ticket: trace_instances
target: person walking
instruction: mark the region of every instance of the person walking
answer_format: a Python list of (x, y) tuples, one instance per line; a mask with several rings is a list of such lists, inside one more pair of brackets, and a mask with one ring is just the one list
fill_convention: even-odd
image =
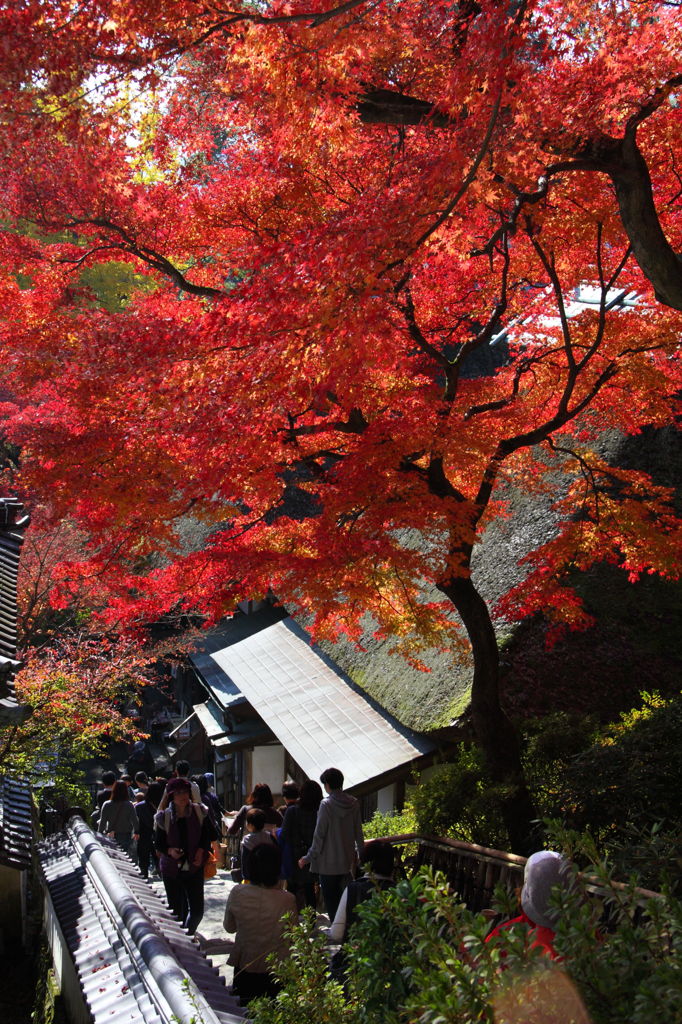
[(175, 765), (175, 776), (184, 779), (189, 782), (191, 788), (192, 802), (197, 803), (201, 803), (201, 796), (198, 784), (189, 778), (190, 770), (190, 763), (186, 760), (178, 760)]
[(312, 842), (306, 854), (299, 858), (298, 865), (302, 870), (308, 863), (312, 871), (319, 873), (321, 890), (329, 920), (333, 922), (342, 893), (352, 877), (352, 872), (363, 847), (363, 837), (360, 806), (357, 799), (343, 791), (344, 775), (338, 768), (328, 768), (321, 774), (320, 779), (327, 794), (319, 806)]
[(147, 775), (143, 770), (135, 774), (134, 781), (134, 787), (136, 795), (138, 801), (144, 799), (149, 785), (150, 781)]
[(357, 918), (357, 906), (371, 897), (375, 892), (393, 887), (394, 851), (390, 843), (378, 839), (367, 843), (362, 857), (364, 873), (359, 879), (350, 882), (343, 892), (334, 920), (327, 930), (327, 936), (330, 942), (339, 944), (340, 948), (333, 955), (330, 963), (331, 975), (334, 979), (345, 985), (347, 969), (347, 964), (344, 946), (348, 940), (350, 930)]
[(204, 865), (216, 834), (206, 807), (192, 801), (192, 791), (190, 781), (183, 777), (169, 779), (166, 789), (170, 802), (165, 808), (157, 811), (154, 821), (154, 846), (159, 856), (159, 867), (169, 906), (186, 928), (189, 934), (194, 934), (203, 916), (204, 910)]
[(274, 801), (270, 787), (265, 783), (256, 783), (245, 804), (239, 810), (227, 831), (230, 836), (240, 835), (244, 831), (248, 811), (252, 808), (259, 808), (263, 810), (266, 816), (266, 828), (274, 833), (282, 823), (282, 816), (274, 807)]
[(314, 908), (316, 904), (316, 895), (315, 888), (319, 878), (311, 869), (307, 862), (302, 869), (299, 865), (299, 859), (305, 856), (312, 842), (316, 824), (318, 810), (324, 795), (320, 786), (315, 780), (306, 780), (301, 786), (299, 800), (287, 808), (278, 837), (282, 851), (282, 862), (288, 891), (295, 894), (299, 911), (306, 905)]
[(277, 841), (271, 832), (265, 829), (265, 812), (260, 808), (253, 807), (247, 812), (245, 830), (240, 846), (240, 862), (243, 881), (250, 881), (251, 876), (250, 867), (251, 859), (254, 852), (261, 844), (276, 845)]
[(135, 861), (136, 857), (135, 843), (139, 833), (139, 824), (137, 814), (132, 802), (129, 798), (129, 792), (127, 783), (121, 779), (113, 783), (110, 799), (104, 802), (101, 809), (98, 828), (101, 833), (113, 836), (117, 844)]
[(147, 787), (143, 798), (134, 805), (139, 820), (139, 834), (137, 847), (138, 865), (141, 873), (146, 879), (149, 875), (150, 861), (153, 870), (158, 870), (157, 859), (153, 845), (154, 821), (159, 802), (164, 792), (164, 786), (157, 782), (152, 782)]
[(228, 961), (234, 968), (234, 990), (239, 996), (241, 1005), (246, 1005), (254, 998), (267, 995), (274, 998), (279, 988), (270, 970), (268, 959), (272, 953), (282, 960), (289, 954), (289, 941), (284, 934), (288, 926), (296, 917), (296, 902), (293, 895), (279, 888), (280, 852), (274, 843), (260, 844), (253, 852), (251, 860), (251, 877), (249, 885), (235, 885), (230, 891), (225, 910), (224, 927), (227, 932), (236, 933), (234, 946)]
[(299, 798), (300, 792), (299, 787), (294, 781), (285, 781), (282, 785), (281, 792), (284, 803), (276, 808), (283, 818), (288, 808), (296, 804)]
[(97, 792), (95, 801), (96, 805), (96, 809), (100, 812), (104, 802), (111, 799), (111, 795), (114, 784), (117, 780), (116, 775), (113, 771), (105, 771), (102, 775), (102, 788)]

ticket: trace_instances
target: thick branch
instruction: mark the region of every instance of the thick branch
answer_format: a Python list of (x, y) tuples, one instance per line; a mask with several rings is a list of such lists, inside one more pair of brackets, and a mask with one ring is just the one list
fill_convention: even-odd
[(170, 279), (181, 290), (191, 294), (208, 297), (218, 297), (224, 294), (223, 290), (207, 286), (198, 285), (189, 281), (173, 263), (157, 251), (147, 246), (139, 244), (130, 233), (121, 226), (105, 218), (74, 218), (67, 221), (61, 226), (72, 227), (87, 225), (103, 228), (121, 237), (121, 243), (112, 243), (111, 247), (135, 256)]
[[(218, 9), (218, 13), (223, 14), (223, 19), (219, 24), (220, 28), (233, 24), (245, 21), (263, 25), (276, 24), (290, 24), (307, 22), (310, 27), (317, 27), (333, 19), (364, 5), (368, 5), (368, 0), (346, 0), (348, 1), (323, 12), (302, 12), (295, 14), (267, 15), (255, 12), (223, 10)], [(216, 26), (212, 26), (212, 30), (216, 31)]]
[(615, 189), (621, 220), (636, 259), (643, 272), (652, 285), (658, 301), (675, 309), (682, 310), (682, 254), (675, 253), (663, 231), (655, 204), (649, 168), (637, 144), (636, 133), (639, 125), (661, 107), (673, 90), (682, 85), (682, 74), (674, 77), (655, 90), (652, 94), (628, 120), (623, 138), (617, 139), (599, 131), (588, 139), (565, 136), (555, 137), (543, 143), (547, 150), (567, 158), (548, 166), (544, 174), (539, 178), (536, 191), (521, 191), (512, 183), (504, 182), (515, 195), (514, 206), (485, 245), (474, 251), (472, 255), (491, 254), (499, 238), (515, 231), (519, 216), (526, 207), (537, 203), (546, 197), (550, 179), (567, 172), (583, 171), (606, 173), (611, 179)]
[(663, 231), (656, 209), (648, 166), (637, 145), (634, 136), (628, 134), (620, 145), (619, 159), (611, 163), (605, 168), (614, 184), (623, 226), (630, 240), (634, 255), (643, 272), (653, 286), (658, 301), (675, 309), (682, 310), (682, 256), (674, 252)]
[(289, 425), (284, 431), (288, 440), (295, 441), (297, 437), (327, 434), (334, 431), (344, 433), (360, 435), (366, 430), (369, 425), (362, 412), (359, 408), (355, 408), (350, 411), (347, 420), (322, 421), (312, 424), (296, 426), (294, 416), (289, 417)]
[(454, 122), (448, 116), (438, 111), (433, 103), (386, 89), (375, 89), (364, 92), (357, 101), (356, 108), (364, 124), (380, 124), (402, 126), (428, 126), (442, 128), (451, 126)]
[(475, 179), (479, 168), (489, 147), (497, 118), (499, 113), (502, 95), (500, 91), (493, 105), (484, 136), (477, 153), (470, 167), (456, 192), (437, 218), (417, 239), (410, 247), (408, 253), (388, 264), (382, 273), (392, 270), (404, 262), (411, 255), (419, 249), (438, 228), (448, 219)]

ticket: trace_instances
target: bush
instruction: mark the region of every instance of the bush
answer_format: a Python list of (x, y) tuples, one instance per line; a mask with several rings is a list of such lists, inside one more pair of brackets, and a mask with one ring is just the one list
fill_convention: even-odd
[(682, 790), (682, 696), (665, 700), (657, 694), (642, 693), (642, 706), (621, 716), (619, 721), (603, 728), (591, 747), (566, 764), (563, 793), (565, 799), (580, 796), (579, 808), (575, 816), (575, 826), (579, 828), (588, 823), (591, 828), (598, 826), (605, 837), (630, 823), (652, 822), (656, 820), (680, 821), (679, 795)]
[(252, 1020), (261, 1024), (340, 1024), (356, 1024), (355, 1010), (345, 1000), (341, 986), (329, 977), (327, 949), (325, 939), (314, 931), (315, 914), (309, 907), (303, 911), (299, 924), (293, 924), (287, 933), (292, 943), (289, 958), (271, 967), (282, 986), (282, 993), (274, 1000), (264, 998), (253, 1001), (249, 1006), (249, 1014)]
[(418, 828), (414, 807), (409, 803), (402, 812), (391, 815), (376, 811), (371, 820), (363, 825), (363, 832), (366, 840), (416, 832)]
[[(554, 942), (561, 961), (551, 961), (539, 949), (526, 947), (523, 930), (510, 929), (486, 944), (489, 921), (464, 909), (448, 889), (443, 876), (424, 872), (374, 896), (358, 908), (358, 919), (347, 944), (349, 978), (345, 1000), (338, 984), (329, 980), (321, 940), (312, 936), (310, 918), (293, 931), (295, 938), (292, 960), (276, 969), (285, 989), (275, 1001), (261, 1000), (253, 1010), (254, 1024), (302, 1024), (332, 1021), (342, 1024), (549, 1024), (588, 1022), (592, 1024), (644, 1024), (682, 1020), (682, 904), (667, 893), (647, 904), (643, 919), (636, 924), (633, 886), (624, 891), (611, 884), (611, 869), (594, 857), (594, 844), (563, 835), (576, 858), (591, 858), (590, 871), (603, 891), (602, 903), (589, 896), (579, 880), (574, 891), (553, 897), (562, 914)], [(505, 917), (513, 913), (509, 895), (498, 891), (496, 909)], [(596, 925), (602, 904), (609, 908), (609, 931)]]
[(508, 847), (508, 838), (500, 810), (503, 788), (493, 785), (484, 767), (482, 754), (475, 746), (461, 746), (454, 761), (439, 766), (427, 780), (416, 787), (411, 802), (419, 831), (423, 834), (443, 836), (503, 849)]
[(526, 753), (528, 779), (539, 814), (561, 818), (574, 829), (591, 831), (601, 849), (615, 864), (621, 876), (636, 870), (646, 887), (657, 890), (669, 883), (682, 891), (679, 844), (682, 826), (679, 795), (682, 790), (682, 696), (666, 700), (657, 694), (643, 693), (641, 706), (621, 715), (618, 721), (596, 730), (590, 720), (567, 716), (551, 716), (530, 729)]

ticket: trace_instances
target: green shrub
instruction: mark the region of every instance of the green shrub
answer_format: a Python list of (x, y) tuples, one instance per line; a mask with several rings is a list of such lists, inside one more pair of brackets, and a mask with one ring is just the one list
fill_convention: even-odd
[(418, 828), (417, 821), (413, 805), (409, 802), (402, 812), (391, 815), (376, 811), (370, 821), (362, 825), (365, 839), (371, 839), (416, 832)]
[(589, 823), (591, 828), (599, 827), (604, 837), (632, 822), (680, 821), (680, 806), (679, 795), (682, 790), (682, 696), (666, 700), (657, 694), (642, 693), (642, 707), (621, 716), (620, 720), (604, 728), (591, 746), (565, 765), (563, 799), (580, 797), (574, 823), (579, 828)]
[[(668, 893), (648, 903), (642, 921), (635, 918), (633, 885), (623, 891), (611, 883), (611, 868), (594, 858), (594, 844), (589, 841), (576, 845), (575, 836), (563, 835), (577, 858), (591, 857), (590, 874), (598, 880), (603, 901), (588, 897), (580, 880), (572, 893), (557, 893), (553, 900), (562, 913), (554, 944), (561, 959), (553, 962), (538, 949), (527, 948), (522, 930), (507, 930), (492, 942), (484, 942), (490, 926), (486, 918), (466, 911), (448, 889), (443, 876), (424, 872), (384, 892), (378, 892), (358, 908), (358, 920), (351, 932), (347, 950), (349, 977), (345, 999), (338, 984), (329, 979), (323, 945), (312, 933), (310, 918), (293, 930), (294, 944), (291, 960), (276, 969), (285, 989), (275, 1001), (261, 1000), (253, 1009), (254, 1024), (333, 1024), (494, 1024), (566, 1024), (589, 1021), (593, 1024), (647, 1024), (682, 1020), (682, 904)], [(498, 891), (496, 909), (505, 917), (513, 913), (509, 895)], [(610, 908), (609, 931), (596, 924), (602, 904)]]
[(355, 1008), (346, 1002), (341, 986), (330, 978), (328, 970), (329, 963), (325, 939), (315, 932), (315, 913), (307, 907), (302, 913), (299, 923), (292, 926), (288, 932), (292, 942), (289, 958), (272, 966), (272, 970), (282, 986), (282, 991), (276, 1000), (265, 998), (256, 1000), (249, 1005), (249, 1015), (256, 1024), (335, 1024), (356, 1024)]
[(567, 765), (578, 756), (590, 748), (598, 736), (597, 724), (591, 717), (563, 712), (557, 712), (539, 719), (532, 719), (524, 722), (522, 732), (524, 773), (535, 805), (541, 817), (565, 817), (580, 799), (579, 794), (567, 794), (565, 782)]
[(537, 750), (551, 752), (552, 722), (544, 723), (530, 742), (527, 749), (528, 772), (536, 805), (543, 816), (561, 817), (572, 828), (591, 831), (601, 849), (614, 863), (621, 877), (635, 870), (646, 887), (657, 890), (669, 883), (682, 892), (680, 861), (682, 766), (682, 696), (666, 700), (657, 694), (643, 693), (641, 706), (621, 715), (619, 720), (594, 732), (589, 742), (581, 747), (581, 727), (583, 739), (589, 737), (589, 719), (567, 732), (563, 747), (555, 742), (556, 756), (543, 758)]
[(419, 831), (423, 834), (446, 836), (495, 848), (508, 848), (508, 839), (500, 811), (502, 787), (493, 785), (484, 767), (482, 754), (476, 747), (462, 745), (452, 762), (438, 766), (432, 775), (416, 787), (411, 801)]

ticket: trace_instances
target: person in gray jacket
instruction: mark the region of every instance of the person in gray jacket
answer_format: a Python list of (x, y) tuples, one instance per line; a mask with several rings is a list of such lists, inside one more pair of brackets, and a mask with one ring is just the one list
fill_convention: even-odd
[(344, 776), (338, 768), (328, 768), (321, 774), (320, 779), (328, 795), (320, 804), (313, 838), (309, 850), (298, 862), (299, 869), (309, 864), (313, 872), (319, 873), (321, 890), (329, 920), (333, 922), (343, 891), (351, 878), (351, 874), (363, 845), (360, 805), (356, 799), (343, 791)]
[(251, 881), (250, 863), (254, 850), (259, 846), (265, 844), (271, 846), (277, 846), (276, 840), (272, 833), (265, 829), (266, 821), (266, 814), (262, 809), (253, 807), (247, 812), (246, 818), (245, 833), (240, 845), (240, 853), (242, 880)]
[(120, 847), (135, 861), (136, 857), (136, 841), (139, 836), (139, 822), (134, 806), (128, 797), (128, 786), (124, 781), (119, 780), (114, 783), (110, 800), (106, 800), (102, 806), (98, 827), (100, 832), (112, 836)]

